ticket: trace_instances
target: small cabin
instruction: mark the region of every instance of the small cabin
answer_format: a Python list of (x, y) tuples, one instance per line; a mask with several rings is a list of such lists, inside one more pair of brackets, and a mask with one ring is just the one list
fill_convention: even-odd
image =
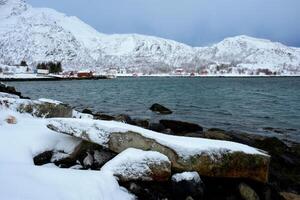
[(46, 75), (48, 75), (49, 74), (49, 70), (47, 69), (37, 69), (37, 74)]
[(93, 72), (91, 71), (78, 71), (77, 73), (77, 77), (80, 78), (89, 78), (93, 77)]
[(177, 68), (175, 71), (176, 74), (179, 75), (183, 74), (184, 72), (185, 71), (181, 68)]

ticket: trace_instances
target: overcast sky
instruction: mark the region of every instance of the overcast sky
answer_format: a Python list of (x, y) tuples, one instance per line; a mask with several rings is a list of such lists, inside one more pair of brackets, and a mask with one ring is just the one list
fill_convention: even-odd
[(102, 33), (137, 33), (157, 36), (170, 39), (189, 44), (193, 46), (201, 46), (210, 44), (221, 40), (226, 37), (233, 36), (241, 34), (269, 39), (293, 46), (300, 46), (300, 0), (26, 0), (35, 7), (50, 7), (67, 14), (76, 16), (92, 26)]

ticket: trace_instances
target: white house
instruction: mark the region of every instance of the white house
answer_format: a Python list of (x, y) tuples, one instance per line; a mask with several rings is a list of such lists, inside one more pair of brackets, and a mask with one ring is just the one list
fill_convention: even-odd
[(37, 69), (37, 74), (48, 75), (49, 74), (49, 70), (47, 69)]

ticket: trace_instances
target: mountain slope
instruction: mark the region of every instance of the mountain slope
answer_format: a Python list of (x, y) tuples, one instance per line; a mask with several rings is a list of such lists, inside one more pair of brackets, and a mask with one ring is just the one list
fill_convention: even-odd
[(133, 34), (120, 34), (110, 35), (102, 34), (76, 17), (69, 17), (52, 9), (42, 8), (34, 8), (29, 5), (23, 0), (0, 0), (0, 63), (8, 65), (13, 65), (25, 60), (33, 66), (39, 62), (48, 61), (62, 61), (65, 69), (77, 69), (88, 68), (93, 69), (120, 68), (124, 68), (129, 72), (160, 73), (165, 72), (170, 72), (177, 68), (181, 67), (189, 71), (205, 71), (212, 74), (225, 73), (229, 73), (256, 74), (258, 69), (267, 69), (273, 72), (284, 74), (291, 74), (300, 73), (300, 50), (297, 48), (288, 47), (278, 43), (274, 43), (270, 41), (243, 36), (228, 38), (217, 44), (207, 47), (198, 47), (194, 48), (181, 43), (156, 37)]

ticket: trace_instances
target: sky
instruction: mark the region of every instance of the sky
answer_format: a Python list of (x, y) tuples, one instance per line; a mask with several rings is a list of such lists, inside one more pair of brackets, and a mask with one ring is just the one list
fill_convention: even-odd
[(116, 33), (134, 33), (151, 35), (174, 40), (188, 44), (192, 46), (203, 46), (218, 42), (227, 37), (239, 35), (246, 35), (255, 37), (264, 38), (283, 43), (287, 45), (300, 47), (300, 0), (27, 0), (27, 2), (35, 7), (47, 7), (55, 9), (68, 15), (76, 16), (96, 29), (100, 32), (109, 34)]

